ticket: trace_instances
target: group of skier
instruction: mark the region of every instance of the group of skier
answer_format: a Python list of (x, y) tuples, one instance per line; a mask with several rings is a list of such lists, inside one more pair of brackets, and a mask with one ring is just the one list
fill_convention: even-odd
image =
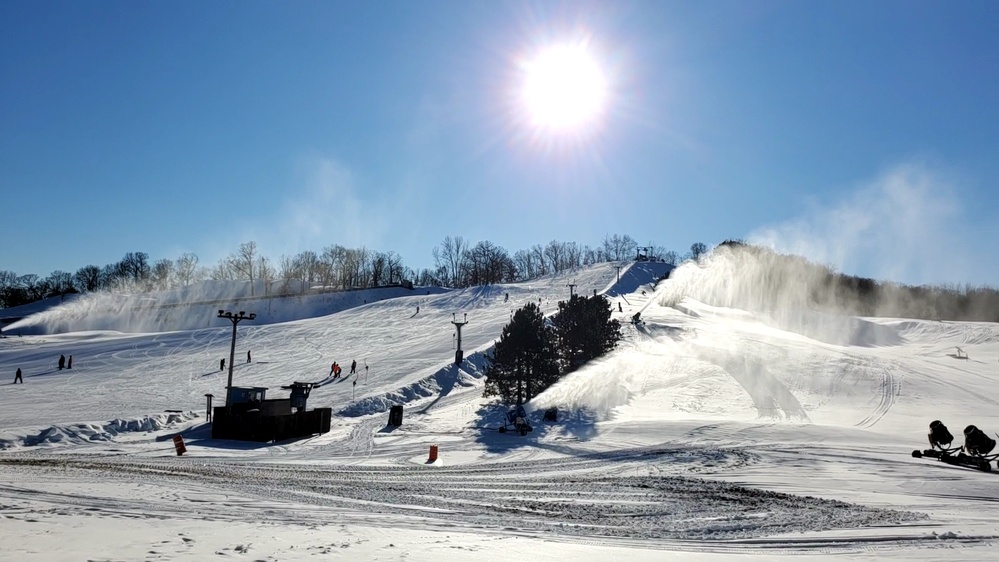
[[(226, 362), (225, 358), (220, 359), (220, 371), (225, 370), (225, 366)], [(248, 349), (246, 357), (246, 361), (247, 363), (251, 363), (252, 362), (251, 351), (249, 350)]]
[[(335, 360), (331, 366), (330, 376), (331, 375), (333, 381), (340, 378), (342, 370), (341, 366), (340, 366)], [(350, 371), (348, 375), (356, 374), (356, 360), (353, 360), (351, 366)]]
[[(68, 369), (72, 369), (73, 365), (73, 355), (69, 356), (68, 361), (65, 355), (61, 354), (57, 362), (57, 366), (59, 370)], [(13, 384), (24, 383), (21, 369), (17, 367)]]

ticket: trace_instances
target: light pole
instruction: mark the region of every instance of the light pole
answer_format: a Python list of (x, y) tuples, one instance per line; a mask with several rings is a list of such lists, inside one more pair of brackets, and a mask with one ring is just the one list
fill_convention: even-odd
[(619, 285), (620, 281), (620, 271), (622, 266), (618, 265), (616, 266), (617, 272), (617, 282)]
[(468, 323), (467, 318), (467, 312), (464, 316), (464, 321), (457, 321), (453, 312), (453, 319), (452, 324), (454, 324), (457, 330), (457, 350), (455, 356), (455, 365), (460, 365), (463, 360), (463, 353), (461, 341), (461, 328)]
[(236, 313), (222, 310), (218, 310), (218, 318), (227, 318), (233, 323), (233, 328), (229, 364), (228, 380), (226, 396), (226, 408), (231, 407), (231, 397), (232, 379), (234, 364), (234, 356), (237, 328), (237, 324), (243, 320), (254, 320), (256, 316), (255, 312), (248, 315), (243, 311)]

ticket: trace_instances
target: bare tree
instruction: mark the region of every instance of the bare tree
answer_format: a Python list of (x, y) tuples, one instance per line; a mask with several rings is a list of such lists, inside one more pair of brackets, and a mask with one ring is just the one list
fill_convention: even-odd
[(170, 288), (172, 284), (174, 275), (173, 272), (173, 261), (168, 259), (162, 259), (155, 262), (153, 266), (150, 278), (152, 286), (158, 290), (165, 290)]
[(248, 279), (250, 284), (250, 294), (254, 297), (254, 284), (256, 268), (257, 252), (257, 245), (255, 241), (249, 241), (241, 244), (237, 252), (229, 257), (231, 265), (237, 275), (241, 276)]
[(564, 253), (564, 269), (576, 269), (582, 265), (582, 257), (583, 249), (577, 242), (568, 242), (564, 244), (565, 255)]
[(175, 260), (174, 268), (176, 279), (179, 285), (186, 286), (195, 281), (196, 274), (199, 259), (197, 255), (193, 253), (185, 253)]
[(534, 263), (536, 269), (536, 273), (535, 277), (543, 276), (549, 273), (549, 269), (546, 260), (544, 247), (536, 243), (530, 250)]
[(151, 270), (149, 263), (149, 256), (144, 252), (127, 252), (118, 264), (117, 268), (120, 276), (128, 279), (132, 282), (133, 286), (141, 286), (148, 280)]
[(319, 268), (319, 258), (315, 252), (310, 250), (304, 251), (297, 255), (295, 259), (296, 265), (300, 272), (303, 283), (302, 292), (304, 293), (317, 279)]
[(690, 246), (690, 255), (693, 260), (697, 260), (703, 255), (707, 252), (708, 248), (704, 243), (696, 242)]
[(550, 262), (552, 271), (557, 273), (565, 269), (565, 259), (566, 253), (565, 244), (555, 240), (553, 240), (548, 243), (543, 252)]
[(621, 261), (630, 258), (633, 250), (637, 247), (637, 243), (630, 236), (615, 234), (611, 236), (605, 236), (603, 247), (605, 253), (609, 261)]
[(74, 286), (79, 290), (85, 292), (91, 292), (97, 290), (100, 286), (100, 281), (101, 269), (95, 265), (87, 265), (79, 269), (74, 275)]
[(371, 264), (371, 286), (377, 287), (383, 284), (386, 276), (387, 268), (387, 258), (385, 254), (381, 252), (375, 252), (372, 257)]
[(275, 280), (277, 273), (273, 266), (271, 264), (269, 259), (263, 256), (258, 256), (257, 259), (256, 266), (257, 278), (262, 282), (264, 289), (264, 294), (268, 296), (270, 286)]
[(393, 251), (389, 251), (386, 255), (387, 262), (386, 264), (390, 283), (403, 281), (404, 277), (404, 270), (409, 269), (404, 267), (401, 256)]
[(63, 295), (73, 290), (72, 279), (72, 275), (64, 271), (58, 270), (53, 272), (44, 280), (46, 287), (46, 291), (50, 294), (58, 294)]
[(465, 255), (470, 244), (461, 236), (446, 236), (439, 246), (433, 248), (433, 256), (435, 260), (435, 264), (438, 268), (443, 267), (447, 273), (448, 279), (445, 280), (448, 285), (453, 286), (460, 286), (463, 276), (463, 271), (465, 263)]
[(282, 285), (280, 291), (283, 295), (290, 292), (291, 280), (301, 279), (303, 288), (305, 284), (304, 279), (304, 273), (301, 268), (299, 261), (294, 257), (290, 257), (286, 255), (282, 255), (279, 260), (279, 272), (278, 274), (282, 281)]
[(668, 251), (666, 247), (652, 243), (650, 243), (648, 247), (649, 247), (649, 259), (654, 261), (663, 260), (664, 254)]
[(222, 258), (216, 265), (208, 271), (208, 278), (215, 280), (233, 280), (236, 278), (236, 274), (231, 258)]
[(530, 251), (518, 250), (513, 257), (513, 261), (521, 279), (533, 279), (537, 277), (537, 269), (535, 265), (533, 255)]

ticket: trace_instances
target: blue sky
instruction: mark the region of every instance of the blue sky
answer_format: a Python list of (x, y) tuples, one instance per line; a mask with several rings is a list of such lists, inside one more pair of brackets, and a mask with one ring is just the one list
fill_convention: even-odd
[[(194, 251), (207, 266), (251, 239), (272, 259), (334, 244), (397, 252), (411, 268), (432, 266), (432, 248), (449, 235), (494, 242), (512, 252), (555, 239), (593, 245), (615, 232), (684, 252), (696, 241), (713, 245), (727, 238), (746, 238), (830, 264), (841, 271), (907, 282), (999, 284), (994, 242), (999, 236), (999, 4), (992, 2), (668, 2), (645, 2), (0, 2), (0, 185), (4, 239), (0, 252), (0, 269), (40, 274), (114, 262), (130, 251), (145, 251), (155, 260)], [(533, 129), (519, 96), (526, 62), (551, 45), (583, 43), (607, 80), (605, 107), (593, 125), (569, 134)]]

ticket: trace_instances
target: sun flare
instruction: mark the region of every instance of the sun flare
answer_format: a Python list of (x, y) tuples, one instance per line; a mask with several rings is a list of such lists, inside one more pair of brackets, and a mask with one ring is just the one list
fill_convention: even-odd
[(607, 82), (601, 69), (584, 45), (560, 45), (548, 48), (524, 64), (525, 77), (523, 85), (522, 98), (532, 124), (536, 127), (557, 131), (577, 130), (594, 122), (604, 112), (607, 95)]

